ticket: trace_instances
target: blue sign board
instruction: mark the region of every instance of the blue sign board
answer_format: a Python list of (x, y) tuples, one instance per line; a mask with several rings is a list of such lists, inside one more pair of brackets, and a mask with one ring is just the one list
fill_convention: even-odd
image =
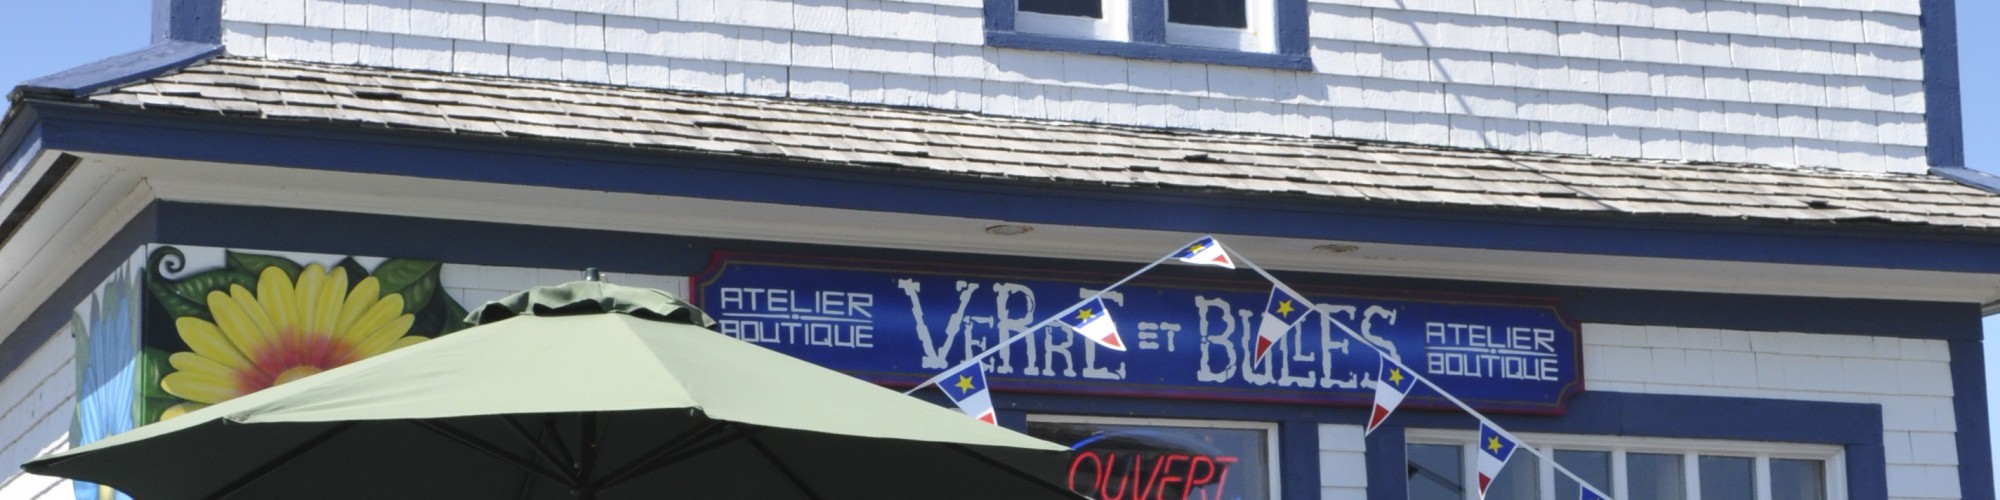
[[(1381, 351), (1393, 356), (1483, 412), (1560, 413), (1567, 398), (1583, 389), (1578, 331), (1549, 300), (1318, 289), (1291, 283), (1313, 303), (1318, 314), (1297, 324), (1261, 363), (1252, 361), (1257, 325), (1271, 285), (1246, 272), (1242, 281), (1140, 279), (1106, 292), (1104, 299), (1128, 351), (1106, 349), (1058, 325), (1043, 328), (987, 359), (988, 378), (995, 390), (1358, 406), (1370, 404)], [(1022, 269), (944, 267), (898, 262), (723, 254), (693, 285), (692, 300), (720, 322), (723, 333), (876, 382), (905, 386), (922, 381), (1086, 298), (1118, 277)], [(1405, 405), (1437, 407), (1449, 404), (1420, 388)]]

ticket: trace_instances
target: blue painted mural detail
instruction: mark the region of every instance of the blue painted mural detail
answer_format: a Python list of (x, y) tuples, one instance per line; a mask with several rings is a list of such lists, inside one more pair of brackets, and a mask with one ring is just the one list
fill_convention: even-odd
[[(141, 253), (136, 253), (114, 272), (73, 314), (68, 328), (76, 341), (78, 401), (70, 433), (72, 447), (87, 444), (135, 428), (138, 424), (137, 410), (143, 393), (140, 387), (141, 371), (147, 368), (140, 354)], [(80, 500), (129, 500), (130, 497), (93, 483), (75, 480), (73, 487), (75, 497)]]
[[(1551, 300), (1328, 290), (1293, 284), (1315, 305), (1317, 313), (1289, 332), (1264, 362), (1251, 362), (1257, 321), (1270, 285), (1254, 278), (1228, 281), (1141, 279), (1104, 294), (1130, 351), (1106, 350), (1055, 325), (994, 354), (986, 363), (991, 382), (997, 390), (1361, 406), (1370, 401), (1379, 354), (1364, 341), (1418, 370), (1476, 408), (1501, 412), (1560, 413), (1567, 398), (1582, 389), (1578, 328), (1565, 320)], [(692, 285), (691, 299), (719, 320), (725, 334), (885, 384), (912, 385), (1089, 296), (1117, 277), (1023, 269), (953, 268), (894, 262), (722, 254)], [(1428, 390), (1418, 389), (1407, 405), (1438, 407), (1448, 405)]]

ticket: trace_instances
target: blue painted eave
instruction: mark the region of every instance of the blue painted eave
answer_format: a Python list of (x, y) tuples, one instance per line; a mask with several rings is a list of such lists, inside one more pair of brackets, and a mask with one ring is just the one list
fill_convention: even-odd
[(29, 100), (27, 105), (39, 108), (47, 147), (71, 151), (534, 186), (858, 210), (1191, 233), (1216, 232), (1282, 237), (1517, 251), (2000, 274), (2000, 231), (1880, 224), (1799, 224), (1631, 214), (1589, 215), (1515, 209), (1478, 209), (1323, 200), (1295, 197), (1111, 188), (911, 173), (745, 157), (336, 126), (223, 117), (97, 109), (72, 103)]
[(64, 98), (73, 98), (91, 95), (100, 91), (166, 74), (221, 54), (222, 45), (169, 40), (136, 51), (111, 57), (22, 83), (13, 90), (9, 97), (18, 104), (23, 98), (46, 96)]

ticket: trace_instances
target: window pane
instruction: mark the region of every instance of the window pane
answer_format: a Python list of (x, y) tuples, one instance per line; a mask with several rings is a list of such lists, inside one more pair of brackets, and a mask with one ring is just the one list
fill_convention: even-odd
[(1413, 500), (1459, 500), (1465, 498), (1465, 489), (1461, 481), (1464, 475), (1460, 446), (1446, 445), (1409, 444), (1406, 449), (1408, 464), (1408, 499)]
[(1101, 19), (1103, 17), (1102, 0), (1018, 0), (1018, 9), (1025, 12), (1084, 17)]
[(1701, 456), (1699, 466), (1701, 496), (1703, 500), (1754, 500), (1756, 488), (1754, 477), (1754, 459), (1746, 457)]
[(1627, 453), (1628, 500), (1685, 500), (1685, 481), (1681, 455)]
[(1535, 455), (1517, 449), (1506, 464), (1500, 474), (1488, 488), (1486, 500), (1540, 500), (1539, 487), (1539, 461)]
[(1770, 478), (1772, 485), (1772, 500), (1825, 500), (1825, 475), (1824, 462), (1813, 460), (1772, 459), (1770, 463)]
[(1171, 23), (1230, 28), (1247, 28), (1247, 11), (1246, 0), (1168, 0), (1168, 19)]
[[(1554, 452), (1556, 462), (1583, 479), (1598, 491), (1607, 495), (1611, 495), (1611, 453), (1601, 451), (1583, 451), (1559, 450)], [(1556, 490), (1557, 498), (1570, 498), (1578, 489), (1577, 483), (1559, 472), (1556, 475)]]

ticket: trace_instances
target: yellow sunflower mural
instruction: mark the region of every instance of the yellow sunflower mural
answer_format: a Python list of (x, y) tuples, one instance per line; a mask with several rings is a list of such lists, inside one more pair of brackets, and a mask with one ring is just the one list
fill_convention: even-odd
[(173, 370), (159, 381), (163, 391), (186, 401), (163, 412), (161, 420), (427, 340), (425, 337), (409, 335), (415, 316), (406, 312), (405, 298), (399, 293), (384, 293), (376, 276), (365, 277), (350, 287), (347, 268), (312, 265), (297, 270), (297, 279), (278, 267), (264, 267), (255, 279), (255, 292), (240, 284), (229, 284), (227, 292), (216, 290), (206, 293), (206, 311), (213, 321), (190, 315), (174, 319), (179, 336), (191, 350), (171, 354), (167, 360)]

